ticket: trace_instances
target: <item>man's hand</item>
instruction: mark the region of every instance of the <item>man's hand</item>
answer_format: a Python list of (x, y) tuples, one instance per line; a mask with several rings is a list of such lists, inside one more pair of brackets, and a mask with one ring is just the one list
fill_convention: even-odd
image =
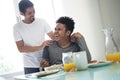
[(96, 60), (90, 60), (92, 61), (88, 61), (88, 63), (96, 63), (98, 61)]
[(73, 33), (71, 37), (71, 41), (74, 42), (79, 38), (80, 38), (84, 37), (78, 32), (74, 33)]
[(43, 49), (47, 46), (51, 45), (53, 40), (47, 40), (43, 42), (41, 46), (42, 46)]
[(40, 62), (40, 66), (43, 67), (48, 67), (49, 65), (49, 64), (46, 60), (42, 59)]

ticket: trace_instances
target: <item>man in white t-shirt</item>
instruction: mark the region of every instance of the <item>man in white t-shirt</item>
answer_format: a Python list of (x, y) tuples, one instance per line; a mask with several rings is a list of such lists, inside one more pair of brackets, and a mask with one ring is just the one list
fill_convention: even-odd
[(39, 19), (34, 17), (35, 13), (34, 6), (32, 2), (28, 0), (21, 0), (19, 3), (19, 7), (20, 13), (23, 17), (24, 15), (24, 20), (23, 20), (19, 22), (14, 25), (14, 36), (18, 50), (23, 54), (24, 64), (24, 68), (25, 74), (27, 74), (35, 72), (39, 72), (40, 64), (39, 64), (42, 57), (42, 51), (45, 46), (49, 46), (50, 45), (52, 41), (51, 40), (43, 41), (45, 40), (44, 38), (46, 33), (52, 40), (54, 38), (53, 33), (51, 29), (47, 23), (43, 19)]

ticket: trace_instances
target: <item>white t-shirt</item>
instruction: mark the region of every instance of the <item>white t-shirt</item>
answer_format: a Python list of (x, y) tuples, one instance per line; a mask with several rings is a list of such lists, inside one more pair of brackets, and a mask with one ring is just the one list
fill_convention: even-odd
[[(24, 45), (31, 46), (38, 46), (42, 44), (42, 43), (45, 39), (45, 33), (48, 33), (53, 30), (49, 27), (49, 25), (42, 19), (38, 19), (38, 18), (34, 20), (31, 24), (27, 24), (22, 21), (14, 25), (14, 35), (15, 41), (19, 41), (22, 40), (24, 41)], [(40, 67), (40, 60), (42, 57), (42, 50), (33, 52), (26, 53), (22, 53), (23, 55), (24, 63), (24, 67), (33, 67), (31, 68), (36, 67), (34, 68)]]

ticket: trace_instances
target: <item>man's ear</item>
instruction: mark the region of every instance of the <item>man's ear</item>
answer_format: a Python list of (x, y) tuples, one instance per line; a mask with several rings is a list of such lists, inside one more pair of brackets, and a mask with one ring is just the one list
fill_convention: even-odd
[(71, 33), (72, 32), (68, 30), (67, 33), (67, 35), (70, 35)]
[(24, 13), (22, 12), (20, 12), (20, 15), (24, 16)]

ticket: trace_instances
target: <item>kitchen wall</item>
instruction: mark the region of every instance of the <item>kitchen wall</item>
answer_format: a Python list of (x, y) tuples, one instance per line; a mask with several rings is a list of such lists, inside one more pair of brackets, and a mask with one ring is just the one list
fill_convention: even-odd
[(103, 23), (100, 10), (100, 4), (99, 0), (56, 0), (58, 1), (54, 0), (53, 0), (56, 16), (57, 19), (60, 16), (65, 16), (63, 15), (69, 16), (74, 18), (72, 19), (74, 19), (76, 23), (75, 27), (75, 29), (76, 27), (75, 32), (78, 31), (83, 34), (85, 38), (90, 51), (92, 55), (93, 59), (102, 60), (106, 59), (104, 58), (105, 52), (105, 42), (104, 35), (102, 31), (103, 27)]
[(75, 28), (75, 32), (78, 31), (83, 34), (87, 42), (87, 44), (92, 55), (93, 59), (101, 60), (105, 60), (105, 36), (102, 30), (108, 27), (113, 27), (114, 32), (113, 33), (114, 39), (115, 37), (115, 42), (116, 42), (120, 51), (120, 33), (119, 35), (120, 29), (120, 0), (52, 0), (54, 5), (55, 13), (56, 19), (61, 16), (68, 16), (73, 17), (76, 23)]
[(113, 36), (115, 40), (115, 43), (116, 41), (118, 48), (119, 46), (119, 51), (120, 49), (120, 33), (119, 35), (120, 29), (120, 0), (99, 0), (100, 2), (101, 11), (103, 24), (104, 26), (104, 28), (111, 27), (112, 27), (114, 31), (113, 32)]

